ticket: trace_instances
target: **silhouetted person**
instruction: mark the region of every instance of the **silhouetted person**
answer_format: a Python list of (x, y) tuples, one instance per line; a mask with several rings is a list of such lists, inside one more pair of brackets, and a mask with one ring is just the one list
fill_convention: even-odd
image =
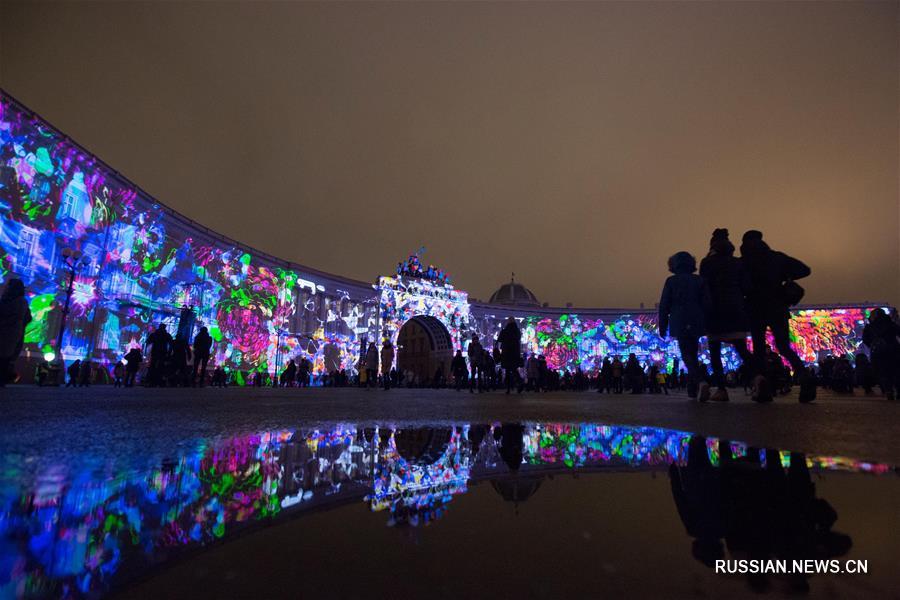
[(612, 378), (613, 380), (612, 371), (612, 362), (608, 356), (603, 359), (598, 378), (598, 393), (602, 393), (605, 391), (608, 395), (612, 390)]
[(701, 262), (699, 272), (706, 284), (709, 294), (709, 302), (706, 307), (704, 323), (706, 331), (713, 375), (712, 382), (718, 387), (711, 399), (722, 401), (728, 401), (721, 352), (723, 342), (732, 345), (745, 364), (753, 365), (753, 358), (747, 346), (746, 340), (749, 330), (749, 317), (745, 303), (745, 295), (750, 289), (750, 276), (744, 269), (742, 261), (734, 256), (734, 247), (728, 238), (728, 229), (716, 229), (712, 235), (709, 253)]
[(65, 387), (77, 387), (79, 380), (81, 372), (81, 360), (76, 360), (71, 363), (67, 369), (68, 380), (66, 383)]
[(195, 336), (193, 344), (194, 358), (193, 363), (192, 384), (198, 384), (198, 373), (199, 375), (199, 384), (202, 388), (205, 383), (207, 367), (211, 354), (213, 340), (208, 331), (206, 326), (200, 328), (199, 333)]
[(163, 384), (163, 378), (173, 341), (171, 335), (167, 332), (165, 324), (160, 324), (156, 331), (150, 334), (145, 343), (150, 346), (150, 363), (148, 373), (148, 382), (151, 387), (155, 387)]
[(790, 363), (795, 375), (801, 379), (800, 402), (812, 402), (816, 395), (815, 381), (810, 377), (803, 362), (791, 346), (789, 326), (790, 315), (789, 308), (801, 299), (794, 294), (799, 288), (793, 281), (809, 276), (811, 269), (800, 261), (781, 252), (772, 251), (763, 240), (761, 231), (750, 230), (744, 234), (741, 249), (741, 260), (749, 275), (749, 290), (747, 294), (747, 307), (749, 312), (753, 350), (757, 371), (754, 400), (763, 402), (772, 400), (772, 386), (765, 376), (766, 366), (766, 330), (771, 329), (778, 352)]
[(377, 378), (379, 354), (374, 342), (371, 342), (366, 352), (365, 361), (367, 387), (377, 387)]
[(226, 387), (226, 376), (224, 371), (221, 366), (216, 366), (213, 371), (211, 383), (213, 387)]
[(310, 361), (306, 357), (302, 357), (299, 362), (298, 366), (297, 377), (298, 387), (308, 387), (309, 385), (312, 366)]
[(536, 354), (532, 354), (526, 359), (525, 367), (527, 378), (527, 387), (533, 391), (537, 392), (541, 391), (541, 383), (540, 379), (541, 373), (540, 361)]
[(113, 383), (114, 387), (120, 387), (123, 385), (123, 381), (125, 370), (124, 366), (121, 361), (117, 361), (113, 367), (113, 376), (114, 380)]
[(11, 382), (11, 373), (13, 366), (23, 347), (25, 329), (32, 317), (25, 295), (25, 288), (21, 279), (14, 278), (9, 280), (3, 294), (0, 298), (0, 387), (5, 387), (6, 383)]
[(625, 386), (630, 390), (632, 394), (637, 394), (641, 393), (642, 389), (643, 370), (634, 353), (630, 353), (627, 360), (624, 368)]
[(189, 374), (188, 364), (192, 356), (189, 344), (186, 338), (179, 335), (173, 340), (172, 345), (171, 358), (173, 365), (173, 377), (175, 385), (187, 385)]
[(868, 323), (863, 330), (863, 341), (870, 350), (872, 366), (883, 394), (890, 400), (895, 400), (897, 388), (900, 384), (898, 377), (898, 371), (900, 371), (900, 342), (896, 339), (900, 332), (900, 328), (881, 308), (871, 310)]
[(389, 390), (392, 382), (391, 375), (391, 371), (393, 364), (395, 354), (394, 349), (390, 341), (385, 340), (380, 353), (382, 378), (383, 382), (383, 387), (385, 390)]
[(496, 377), (496, 364), (491, 352), (484, 350), (482, 353), (481, 372), (484, 388), (490, 390), (495, 387)]
[(473, 393), (477, 385), (479, 392), (482, 392), (484, 375), (485, 354), (487, 354), (480, 342), (478, 335), (473, 335), (472, 339), (469, 343), (467, 351), (471, 374), (469, 381), (470, 393)]
[(699, 339), (704, 334), (703, 308), (709, 301), (708, 291), (702, 278), (695, 274), (696, 264), (694, 257), (687, 252), (681, 251), (670, 257), (668, 261), (669, 271), (674, 274), (666, 279), (659, 305), (659, 332), (661, 336), (671, 335), (677, 340), (681, 357), (688, 370), (688, 394), (690, 398), (697, 398), (700, 392), (699, 401), (706, 401), (709, 396), (708, 386), (704, 382), (701, 390), (701, 383), (705, 378), (705, 374), (701, 372), (699, 361)]
[(521, 332), (514, 318), (510, 317), (498, 337), (499, 346), (500, 350), (501, 366), (504, 369), (506, 381), (506, 393), (509, 394), (514, 386), (517, 382), (517, 370), (521, 365)]
[[(673, 462), (668, 469), (672, 493), (676, 508), (688, 535), (695, 538), (692, 547), (692, 556), (710, 568), (714, 567), (715, 560), (724, 558), (724, 546), (721, 539), (725, 537), (727, 528), (724, 501), (722, 494), (723, 483), (720, 469), (715, 469), (710, 461), (705, 437), (694, 435), (689, 441), (686, 465), (682, 467)], [(720, 442), (720, 448), (726, 447), (726, 442)]]
[(494, 429), (494, 438), (499, 444), (499, 454), (501, 458), (511, 471), (516, 472), (520, 469), (524, 456), (524, 428), (521, 424), (515, 423), (504, 423), (499, 427)]
[[(713, 568), (716, 559), (725, 558), (725, 548), (733, 559), (738, 556), (756, 560), (777, 559), (789, 560), (828, 559), (846, 554), (852, 545), (851, 537), (831, 530), (838, 516), (827, 501), (817, 497), (803, 453), (791, 452), (788, 472), (783, 469), (779, 452), (774, 449), (766, 449), (766, 461), (763, 467), (759, 448), (749, 448), (745, 457), (734, 458), (728, 441), (719, 441), (720, 467), (714, 468), (710, 463), (706, 439), (695, 435), (689, 443), (687, 464), (682, 467), (672, 464), (669, 471), (673, 497), (680, 517), (689, 535), (695, 539), (692, 548), (694, 558)], [(759, 591), (767, 588), (768, 582), (765, 575), (751, 574), (748, 578), (751, 587)], [(790, 576), (797, 589), (806, 590), (808, 586), (805, 575), (796, 574)]]
[(126, 366), (125, 379), (124, 383), (125, 387), (132, 387), (135, 382), (136, 376), (140, 368), (143, 358), (140, 348), (134, 347), (133, 346), (125, 356)]
[(865, 394), (873, 394), (873, 387), (876, 382), (876, 377), (869, 358), (866, 354), (860, 353), (856, 355), (854, 374), (855, 384), (863, 388)]
[(93, 367), (93, 363), (88, 359), (82, 361), (79, 377), (79, 387), (88, 387), (92, 383)]
[(295, 381), (297, 370), (297, 366), (294, 360), (292, 358), (288, 364), (281, 376), (280, 383), (282, 387), (293, 387)]
[(619, 394), (623, 393), (624, 388), (623, 383), (624, 367), (619, 357), (617, 355), (613, 360), (611, 366), (611, 377), (613, 388), (613, 393)]
[(454, 387), (457, 392), (462, 388), (465, 383), (467, 378), (468, 370), (465, 359), (462, 355), (461, 350), (457, 350), (451, 362), (451, 369), (454, 379)]

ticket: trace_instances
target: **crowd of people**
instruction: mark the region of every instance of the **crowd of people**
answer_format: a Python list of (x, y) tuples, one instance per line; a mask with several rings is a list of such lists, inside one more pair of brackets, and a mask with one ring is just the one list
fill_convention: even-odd
[[(687, 252), (678, 252), (669, 259), (668, 266), (672, 274), (665, 282), (659, 307), (660, 334), (675, 337), (688, 372), (687, 395), (700, 400), (728, 400), (721, 357), (722, 343), (730, 344), (741, 357), (744, 371), (751, 379), (750, 390), (755, 401), (768, 402), (795, 379), (800, 385), (799, 402), (812, 402), (816, 396), (817, 379), (814, 370), (806, 365), (791, 346), (789, 333), (790, 307), (802, 300), (803, 290), (795, 281), (810, 275), (810, 268), (797, 259), (769, 248), (760, 231), (750, 230), (743, 235), (738, 259), (727, 229), (716, 229), (712, 234), (708, 254), (702, 260), (698, 271), (695, 259)], [(893, 400), (898, 386), (897, 374), (900, 363), (900, 326), (881, 309), (874, 309), (863, 333), (864, 342), (870, 351), (872, 371), (866, 382), (877, 379), (884, 394)], [(704, 334), (707, 338), (712, 374), (701, 368), (699, 358), (699, 340)], [(768, 330), (774, 339), (777, 354), (765, 343)], [(833, 373), (830, 362), (827, 366), (829, 385), (833, 385)], [(748, 333), (752, 342), (752, 351), (747, 345)], [(786, 372), (784, 362), (790, 365), (790, 373)], [(851, 386), (845, 375), (844, 386)], [(860, 366), (865, 371), (867, 360)]]
[[(377, 387), (451, 387), (473, 393), (499, 389), (510, 392), (595, 389), (601, 393), (664, 393), (683, 388), (691, 399), (728, 401), (728, 387), (742, 386), (754, 401), (766, 402), (800, 384), (799, 402), (813, 402), (818, 385), (846, 394), (859, 386), (869, 395), (877, 384), (884, 395), (893, 400), (900, 389), (900, 327), (896, 314), (872, 309), (862, 337), (868, 351), (852, 356), (826, 357), (817, 371), (804, 363), (789, 342), (790, 307), (800, 302), (804, 290), (795, 282), (810, 275), (810, 268), (797, 259), (769, 248), (760, 231), (750, 230), (743, 234), (739, 257), (726, 229), (716, 229), (711, 236), (708, 252), (699, 265), (688, 251), (677, 252), (667, 260), (671, 276), (665, 280), (659, 305), (659, 334), (677, 339), (681, 357), (670, 366), (640, 361), (636, 355), (604, 357), (594, 372), (551, 369), (543, 355), (522, 353), (521, 332), (515, 319), (510, 317), (487, 349), (476, 334), (455, 352), (446, 374), (441, 361), (430, 376), (397, 365), (397, 355), (390, 341), (365, 345), (354, 375), (343, 369), (316, 374), (308, 356), (291, 357), (276, 373), (227, 371), (219, 364), (209, 371), (214, 342), (205, 326), (189, 341), (192, 324), (172, 336), (163, 323), (147, 337), (143, 348), (132, 347), (109, 371), (88, 359), (73, 361), (66, 370), (66, 386), (84, 387), (98, 381), (128, 388), (139, 382), (150, 387), (167, 387), (239, 384), (257, 386), (307, 387), (311, 385)], [(9, 381), (15, 359), (23, 348), (25, 329), (31, 318), (22, 280), (10, 279), (0, 299), (0, 387)], [(398, 273), (442, 280), (443, 272), (423, 267), (413, 255), (398, 267)], [(739, 371), (726, 373), (722, 360), (722, 344), (730, 344), (743, 361)], [(45, 360), (38, 366), (36, 379), (39, 384), (49, 379), (51, 365)], [(709, 369), (700, 359), (700, 338), (707, 338)], [(765, 342), (770, 331), (777, 353)]]

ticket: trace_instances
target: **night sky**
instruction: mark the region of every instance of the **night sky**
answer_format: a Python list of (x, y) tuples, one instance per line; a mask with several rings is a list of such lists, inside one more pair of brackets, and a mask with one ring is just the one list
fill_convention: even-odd
[(809, 302), (900, 300), (900, 191), (898, 145), (900, 3), (419, 3), (23, 3), (4, 1), (0, 5), (0, 85), (161, 201), (211, 228), (261, 250), (320, 269), (368, 281), (391, 271), (406, 254), (426, 245), (424, 259), (444, 268), (474, 297), (485, 298), (513, 272), (542, 300), (555, 305), (632, 306), (657, 302), (669, 254), (684, 249), (702, 257), (714, 226), (728, 227), (737, 243), (746, 228), (761, 228), (770, 244), (809, 263), (814, 275), (804, 282)]

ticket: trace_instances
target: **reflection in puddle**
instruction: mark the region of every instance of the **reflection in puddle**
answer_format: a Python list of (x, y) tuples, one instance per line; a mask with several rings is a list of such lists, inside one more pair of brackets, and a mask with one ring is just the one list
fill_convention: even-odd
[[(651, 472), (666, 476), (672, 488), (667, 510), (675, 509), (691, 542), (692, 557), (709, 566), (718, 558), (820, 558), (845, 556), (853, 544), (852, 532), (838, 533), (836, 509), (817, 494), (810, 473), (826, 471), (894, 475), (893, 467), (838, 457), (810, 456), (783, 450), (750, 448), (744, 443), (658, 428), (584, 424), (501, 423), (422, 428), (333, 426), (328, 428), (271, 431), (229, 439), (197, 442), (195, 451), (163, 461), (155, 470), (136, 472), (124, 466), (96, 468), (96, 458), (74, 456), (63, 464), (5, 463), (0, 485), (0, 597), (100, 595), (135, 580), (157, 565), (175, 563), (188, 550), (199, 548), (279, 516), (298, 515), (313, 508), (331, 508), (364, 502), (395, 528), (418, 528), (442, 519), (458, 497), (483, 481), (517, 512), (520, 505), (539, 493), (553, 476)], [(560, 514), (532, 516), (532, 519), (560, 519)], [(757, 589), (768, 584), (762, 577), (750, 583)]]

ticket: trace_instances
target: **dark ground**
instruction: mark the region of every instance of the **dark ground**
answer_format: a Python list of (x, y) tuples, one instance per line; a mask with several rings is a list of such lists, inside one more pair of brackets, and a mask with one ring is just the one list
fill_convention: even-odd
[(740, 390), (732, 391), (732, 402), (700, 404), (688, 401), (685, 395), (600, 395), (595, 392), (506, 395), (500, 392), (473, 394), (448, 390), (396, 390), (322, 389), (214, 388), (192, 389), (117, 389), (107, 386), (65, 389), (13, 386), (0, 391), (3, 415), (0, 424), (0, 452), (51, 459), (54, 455), (86, 452), (96, 456), (137, 455), (150, 460), (205, 438), (338, 422), (361, 424), (424, 424), (455, 422), (532, 421), (613, 423), (657, 426), (726, 437), (760, 446), (900, 464), (900, 447), (896, 437), (900, 402), (889, 402), (880, 397), (841, 396), (820, 392), (820, 399), (812, 405), (799, 405), (794, 394), (764, 406), (751, 402)]

